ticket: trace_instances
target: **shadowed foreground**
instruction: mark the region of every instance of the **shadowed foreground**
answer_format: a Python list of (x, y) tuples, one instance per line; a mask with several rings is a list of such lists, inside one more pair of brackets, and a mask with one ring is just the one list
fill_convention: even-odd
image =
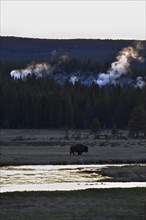
[(134, 189), (108, 189), (92, 190), (64, 192), (41, 192), (7, 193), (1, 194), (1, 219), (14, 220), (26, 220), (24, 219), (39, 220), (41, 219), (46, 220), (83, 220), (122, 220), (142, 220), (146, 219), (146, 214), (145, 210), (146, 202), (146, 188), (136, 188)]

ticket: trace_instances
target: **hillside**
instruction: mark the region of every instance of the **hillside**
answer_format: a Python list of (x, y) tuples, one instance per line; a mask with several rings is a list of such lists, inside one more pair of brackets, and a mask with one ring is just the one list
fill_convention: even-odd
[(14, 37), (0, 37), (0, 48), (1, 46), (0, 60), (21, 62), (44, 61), (48, 62), (52, 57), (52, 52), (56, 52), (57, 56), (65, 54), (71, 58), (75, 58), (79, 59), (84, 60), (90, 59), (99, 62), (103, 62), (108, 61), (110, 62), (114, 60), (116, 55), (121, 49), (130, 45), (135, 41), (131, 40), (105, 40), (79, 39), (68, 40), (38, 39), (20, 38)]

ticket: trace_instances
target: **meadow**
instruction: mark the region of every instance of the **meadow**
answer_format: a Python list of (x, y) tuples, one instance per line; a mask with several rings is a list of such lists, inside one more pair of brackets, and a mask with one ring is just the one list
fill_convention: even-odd
[[(126, 132), (123, 130), (120, 136), (114, 137), (112, 136), (110, 131), (103, 131), (100, 135), (98, 139), (95, 139), (93, 135), (87, 130), (83, 131), (79, 130), (71, 130), (67, 133), (63, 130), (1, 130), (1, 165), (36, 165), (43, 164), (47, 165), (52, 164), (52, 165), (59, 164), (105, 164), (130, 163), (146, 163), (146, 139), (129, 139)], [(77, 143), (81, 143), (86, 145), (89, 149), (89, 153), (83, 153), (82, 156), (70, 156), (70, 146)]]
[(39, 220), (41, 219), (46, 220), (50, 219), (51, 220), (98, 220), (144, 220), (146, 216), (145, 214), (146, 198), (146, 188), (136, 188), (134, 189), (98, 189), (93, 190), (93, 189), (79, 191), (61, 192), (58, 191), (54, 192), (41, 192), (7, 193), (1, 194), (1, 219), (14, 220), (34, 220)]
[[(101, 175), (110, 176), (114, 182), (139, 181), (146, 181), (146, 168), (145, 164), (146, 152), (146, 139), (129, 139), (126, 131), (120, 131), (119, 136), (112, 136), (110, 131), (102, 131), (99, 137), (95, 139), (94, 135), (90, 134), (90, 131), (86, 130), (70, 130), (67, 132), (63, 130), (1, 130), (1, 166), (14, 165), (52, 165), (63, 164), (61, 165), (74, 164), (127, 164), (127, 166), (121, 167), (109, 167), (101, 169)], [(135, 188), (123, 189), (117, 188), (115, 189), (92, 189), (75, 191), (35, 192), (23, 192), (1, 193), (1, 211), (0, 216), (2, 220), (25, 220), (23, 219), (32, 220), (49, 220), (120, 220), (144, 220), (146, 217), (145, 207), (146, 209), (146, 188)], [(88, 146), (89, 150), (87, 154), (83, 152), (82, 156), (70, 156), (70, 146), (76, 143), (82, 143)]]

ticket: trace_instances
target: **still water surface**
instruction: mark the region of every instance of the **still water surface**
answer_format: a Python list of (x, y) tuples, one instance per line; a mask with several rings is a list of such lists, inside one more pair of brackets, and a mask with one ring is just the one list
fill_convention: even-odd
[(24, 166), (9, 166), (1, 167), (1, 180), (0, 182), (1, 192), (28, 191), (45, 191), (68, 190), (75, 190), (93, 188), (114, 188), (121, 187), (119, 188), (138, 187), (145, 187), (146, 183), (142, 182), (102, 182), (106, 179), (109, 179), (109, 177), (102, 176), (98, 173), (102, 168), (112, 166), (124, 166), (122, 165), (28, 165)]

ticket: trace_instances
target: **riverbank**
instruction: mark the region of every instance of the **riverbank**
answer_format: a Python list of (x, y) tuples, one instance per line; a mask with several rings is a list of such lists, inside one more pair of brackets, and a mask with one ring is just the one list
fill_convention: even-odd
[[(88, 180), (95, 178), (97, 184), (101, 184), (97, 180), (97, 176), (100, 175), (104, 177), (109, 176), (104, 181), (130, 181), (128, 182), (140, 181), (144, 182), (146, 179), (145, 165), (146, 159), (146, 140), (134, 140), (127, 138), (127, 133), (123, 132), (119, 137), (112, 137), (109, 131), (103, 131), (98, 139), (94, 139), (93, 135), (88, 131), (69, 131), (69, 134), (66, 136), (65, 132), (60, 130), (1, 130), (0, 135), (1, 165), (1, 169), (7, 169), (7, 165), (13, 166), (18, 165), (16, 169), (18, 172), (18, 179), (20, 182), (20, 176), (24, 174), (24, 170), (19, 172), (20, 165), (54, 165), (61, 165), (65, 169), (64, 165), (71, 164), (82, 164), (84, 169), (78, 169), (74, 176), (77, 178), (77, 174), (84, 178), (88, 178)], [(146, 187), (142, 188), (133, 188), (97, 189), (93, 189), (73, 191), (58, 191), (52, 192), (48, 191), (42, 192), (32, 192), (32, 191), (1, 193), (1, 211), (0, 216), (2, 220), (26, 220), (24, 219), (33, 220), (83, 220), (144, 220), (146, 217), (145, 209), (146, 199)], [(82, 143), (88, 146), (89, 150), (87, 154), (83, 152), (82, 156), (70, 156), (70, 146), (76, 143)], [(94, 169), (85, 169), (84, 164), (127, 164), (127, 166), (110, 167), (106, 167), (100, 170)], [(35, 185), (38, 180), (43, 181), (42, 175), (39, 173), (37, 178), (31, 172), (34, 170), (26, 168), (28, 184), (33, 176)], [(44, 179), (45, 184), (52, 177), (54, 182), (55, 172), (51, 175), (45, 171), (46, 179)], [(11, 185), (13, 181), (9, 181), (10, 173), (9, 178), (4, 180)], [(57, 173), (55, 180), (60, 177)], [(71, 177), (70, 172), (66, 177)], [(12, 178), (15, 176), (12, 173)], [(22, 187), (23, 180), (20, 186)], [(67, 172), (72, 171), (68, 169)], [(87, 185), (90, 187), (90, 183)]]
[[(51, 165), (62, 164), (109, 164), (132, 163), (146, 163), (146, 140), (142, 139), (138, 140), (132, 139), (128, 139), (126, 131), (125, 131), (117, 137), (112, 137), (110, 131), (103, 131), (98, 139), (95, 139), (93, 135), (90, 134), (90, 131), (69, 131), (68, 136), (65, 136), (65, 132), (62, 130), (0, 130), (1, 139), (0, 143), (1, 149), (1, 165), (46, 165), (53, 164)], [(70, 156), (70, 146), (77, 143), (81, 143), (86, 145), (89, 149), (89, 153), (83, 153), (82, 156)]]
[(39, 220), (41, 219), (46, 220), (50, 219), (53, 220), (117, 220), (144, 220), (146, 217), (145, 209), (146, 199), (146, 188), (135, 188), (131, 189), (93, 189), (77, 191), (63, 192), (55, 191), (57, 192), (26, 192), (5, 193), (1, 194), (1, 219), (14, 220), (26, 220), (24, 219)]

